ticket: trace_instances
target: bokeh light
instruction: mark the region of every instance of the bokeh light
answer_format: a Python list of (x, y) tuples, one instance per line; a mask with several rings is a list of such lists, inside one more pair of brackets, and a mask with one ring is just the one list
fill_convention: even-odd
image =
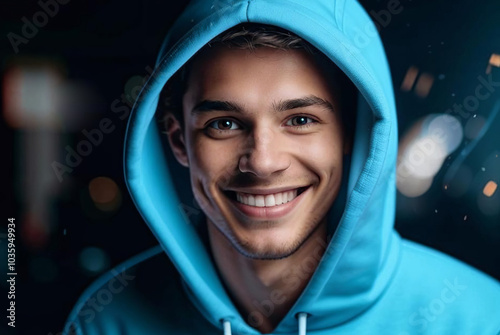
[(60, 124), (59, 114), (60, 108), (60, 89), (64, 76), (60, 64), (34, 59), (33, 60), (21, 61), (11, 66), (7, 69), (3, 79), (3, 108), (5, 119), (9, 125), (14, 128), (57, 128)]
[(418, 68), (411, 66), (407, 71), (406, 75), (405, 76), (401, 85), (401, 90), (404, 91), (409, 91), (412, 89), (418, 75)]
[(457, 149), (463, 139), (463, 130), (461, 124), (455, 117), (445, 114), (431, 114), (414, 124), (403, 138), (400, 144), (397, 167), (397, 189), (404, 195), (408, 197), (417, 197), (422, 195), (430, 189), (435, 176), (441, 168), (447, 156)]
[(428, 117), (429, 124), (427, 130), (427, 134), (431, 136), (432, 139), (437, 142), (440, 142), (446, 151), (445, 155), (448, 155), (455, 151), (463, 140), (463, 130), (461, 125), (458, 119), (454, 117), (447, 114), (441, 114), (443, 115), (432, 116)]
[(90, 196), (96, 207), (103, 211), (114, 211), (120, 206), (122, 197), (118, 185), (111, 179), (107, 177), (97, 177), (92, 180), (89, 184), (89, 192)]
[(419, 97), (424, 98), (428, 96), (433, 85), (434, 81), (434, 76), (430, 74), (426, 73), (423, 73), (418, 80), (416, 85), (415, 88), (415, 92)]
[(493, 53), (490, 57), (488, 66), (486, 72), (488, 74), (490, 74), (492, 70), (492, 66), (499, 67), (500, 67), (500, 55), (496, 54)]
[(483, 194), (487, 197), (492, 197), (496, 191), (498, 186), (496, 182), (490, 180), (484, 187), (483, 190)]
[(100, 248), (96, 247), (87, 247), (81, 251), (79, 258), (81, 268), (87, 273), (92, 275), (100, 273), (109, 267), (110, 261), (109, 257), (105, 251)]

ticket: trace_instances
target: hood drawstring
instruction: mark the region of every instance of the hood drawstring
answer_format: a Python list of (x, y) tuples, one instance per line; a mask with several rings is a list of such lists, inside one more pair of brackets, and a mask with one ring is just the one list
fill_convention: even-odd
[[(297, 314), (298, 322), (298, 335), (306, 335), (307, 333), (307, 318), (308, 314), (303, 312)], [(223, 330), (223, 335), (230, 335), (232, 334), (231, 327), (231, 323), (228, 319), (224, 319), (222, 320)]]
[(231, 324), (229, 320), (224, 319), (223, 321), (222, 319), (223, 329), (223, 335), (230, 335), (232, 334), (231, 329)]
[(307, 318), (308, 314), (303, 312), (297, 314), (298, 320), (298, 335), (306, 335), (307, 329)]

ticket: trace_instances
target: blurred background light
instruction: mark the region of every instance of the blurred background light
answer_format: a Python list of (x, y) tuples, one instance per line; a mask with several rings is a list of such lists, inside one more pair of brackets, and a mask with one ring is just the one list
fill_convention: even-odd
[(21, 205), (21, 232), (28, 246), (35, 248), (42, 248), (47, 244), (53, 228), (57, 226), (57, 222), (54, 218), (53, 199), (57, 198), (60, 187), (51, 167), (51, 163), (58, 158), (61, 138), (60, 132), (61, 124), (61, 88), (64, 84), (66, 72), (64, 64), (56, 59), (52, 59), (41, 57), (14, 57), (6, 62), (5, 71), (2, 82), (3, 113), (6, 124), (17, 130), (14, 144), (16, 152), (15, 161), (16, 168), (14, 178)]
[(412, 198), (417, 197), (423, 194), (428, 191), (431, 186), (433, 182), (433, 178), (428, 178), (424, 179), (418, 178), (413, 176), (413, 177), (402, 178), (398, 177), (397, 188), (399, 192), (407, 197)]
[[(418, 97), (422, 98), (426, 98), (429, 94), (432, 87), (435, 79), (433, 75), (428, 73), (424, 72), (419, 76), (419, 69), (414, 66), (410, 66), (407, 71), (401, 84), (400, 89), (405, 92), (408, 92), (415, 88), (415, 93)], [(441, 74), (438, 79), (442, 80), (445, 78), (445, 74)]]
[(12, 128), (35, 128), (39, 127), (48, 128), (56, 128), (60, 125), (59, 110), (61, 96), (59, 90), (63, 81), (63, 73), (61, 64), (33, 59), (32, 61), (19, 60), (7, 69), (3, 79), (3, 110), (6, 121)]
[(420, 97), (423, 98), (427, 97), (433, 85), (434, 81), (434, 76), (430, 74), (427, 73), (423, 73), (418, 80), (416, 85), (415, 88), (415, 94)]
[(96, 247), (87, 247), (82, 250), (79, 256), (80, 265), (83, 270), (90, 275), (94, 275), (100, 273), (105, 270), (109, 267), (110, 261), (109, 257), (105, 251), (100, 248)]
[(35, 212), (26, 212), (22, 218), (21, 235), (26, 246), (33, 248), (40, 248), (45, 247), (48, 242), (50, 233), (50, 222), (44, 220), (49, 215), (45, 213), (48, 209), (43, 210), (41, 209)]
[(491, 197), (496, 191), (498, 186), (496, 182), (490, 180), (484, 187), (483, 190), (483, 194), (488, 197)]
[(111, 179), (107, 177), (98, 177), (91, 180), (88, 187), (90, 196), (96, 207), (103, 211), (114, 211), (120, 206), (122, 197), (118, 185)]
[(429, 136), (437, 142), (441, 143), (445, 150), (445, 155), (449, 155), (455, 151), (462, 142), (463, 138), (463, 129), (458, 119), (448, 114), (442, 114), (440, 115), (431, 115), (424, 120), (429, 123), (427, 127), (424, 126), (425, 135)]
[(490, 57), (488, 65), (486, 72), (486, 74), (490, 74), (492, 70), (492, 66), (499, 67), (500, 67), (500, 55), (498, 54), (493, 53)]
[(401, 90), (407, 92), (411, 90), (412, 89), (418, 75), (418, 68), (411, 66), (407, 71), (401, 85)]
[(430, 114), (413, 125), (401, 141), (398, 155), (397, 172), (397, 189), (404, 195), (408, 197), (418, 197), (428, 191), (432, 185), (434, 177), (440, 170), (447, 156), (457, 149), (463, 138), (463, 130), (461, 124), (455, 117), (445, 114)]

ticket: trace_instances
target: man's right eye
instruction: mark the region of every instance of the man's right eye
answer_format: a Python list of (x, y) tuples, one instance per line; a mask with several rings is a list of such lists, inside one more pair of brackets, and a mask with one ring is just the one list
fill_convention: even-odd
[(208, 127), (223, 131), (226, 130), (233, 130), (240, 129), (239, 125), (234, 121), (229, 119), (221, 119), (213, 121), (207, 125), (209, 126)]

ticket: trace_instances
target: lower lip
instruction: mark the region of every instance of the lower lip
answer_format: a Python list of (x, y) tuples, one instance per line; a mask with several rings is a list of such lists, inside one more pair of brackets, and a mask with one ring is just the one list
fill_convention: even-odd
[(270, 207), (259, 207), (247, 205), (239, 202), (233, 199), (230, 199), (232, 204), (243, 214), (249, 217), (261, 219), (275, 219), (280, 218), (286, 215), (292, 211), (299, 203), (304, 196), (309, 190), (310, 186), (291, 201), (284, 204), (279, 205)]

